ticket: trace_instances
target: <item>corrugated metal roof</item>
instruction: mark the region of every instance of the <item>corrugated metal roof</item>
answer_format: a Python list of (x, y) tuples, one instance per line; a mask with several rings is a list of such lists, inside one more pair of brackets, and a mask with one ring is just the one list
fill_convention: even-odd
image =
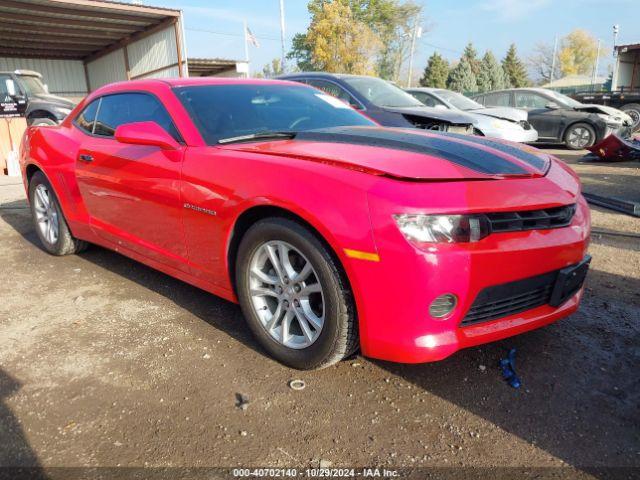
[(180, 10), (101, 0), (1, 0), (0, 5), (0, 56), (9, 57), (61, 58), (66, 59), (88, 59), (104, 50), (116, 48), (120, 44), (149, 32), (165, 27), (179, 18)]

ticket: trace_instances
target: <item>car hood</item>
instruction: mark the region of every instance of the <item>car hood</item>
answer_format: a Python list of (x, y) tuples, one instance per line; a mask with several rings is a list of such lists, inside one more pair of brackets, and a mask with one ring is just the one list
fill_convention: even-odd
[(467, 113), (471, 113), (483, 115), (514, 122), (519, 122), (528, 120), (528, 114), (526, 111), (513, 108), (509, 107), (488, 107), (486, 108), (481, 108), (467, 111)]
[(48, 94), (38, 94), (31, 97), (31, 101), (37, 101), (44, 102), (63, 108), (67, 108), (72, 109), (75, 107), (75, 103), (65, 98), (54, 95)]
[(486, 180), (545, 176), (551, 161), (549, 156), (531, 147), (478, 137), (430, 132), (417, 129), (398, 129), (379, 127), (338, 127), (297, 133), (295, 139), (232, 144), (218, 147), (227, 150), (233, 150), (316, 162), (375, 175), (417, 181)]
[(629, 125), (633, 124), (633, 119), (629, 115), (622, 111), (612, 107), (594, 104), (584, 104), (579, 107), (575, 107), (574, 110), (590, 113), (602, 114), (609, 115), (614, 121), (622, 123)]
[(473, 118), (470, 116), (462, 112), (423, 106), (418, 106), (414, 107), (383, 107), (383, 110), (400, 114), (423, 118), (440, 120), (454, 124), (473, 124)]

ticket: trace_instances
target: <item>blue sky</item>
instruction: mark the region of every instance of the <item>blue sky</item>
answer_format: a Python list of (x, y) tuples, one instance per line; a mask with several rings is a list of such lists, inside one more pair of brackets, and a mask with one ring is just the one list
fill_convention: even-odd
[[(426, 31), (418, 45), (415, 60), (418, 69), (422, 70), (428, 57), (436, 50), (450, 59), (457, 59), (467, 42), (472, 41), (480, 53), (490, 48), (499, 58), (503, 56), (510, 43), (515, 42), (522, 57), (528, 56), (538, 41), (552, 43), (555, 35), (561, 36), (576, 28), (584, 28), (603, 41), (606, 46), (601, 59), (601, 73), (605, 75), (607, 66), (611, 63), (612, 25), (620, 24), (619, 44), (640, 42), (640, 11), (636, 0), (505, 0), (418, 0), (424, 7)], [(215, 57), (239, 59), (245, 58), (242, 34), (242, 21), (246, 20), (261, 44), (260, 48), (250, 47), (252, 71), (260, 71), (263, 65), (280, 55), (279, 0), (189, 0), (181, 1), (159, 0), (145, 0), (145, 4), (180, 8), (184, 11), (188, 53), (189, 57)], [(305, 31), (309, 23), (306, 0), (285, 0), (287, 50), (293, 34)]]

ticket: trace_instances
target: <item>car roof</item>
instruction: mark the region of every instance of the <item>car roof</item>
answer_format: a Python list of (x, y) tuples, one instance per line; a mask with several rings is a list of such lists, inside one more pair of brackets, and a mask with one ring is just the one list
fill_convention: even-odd
[(338, 73), (318, 72), (296, 72), (296, 73), (281, 75), (275, 78), (280, 79), (304, 77), (332, 78), (339, 78), (337, 79), (346, 78), (379, 78), (374, 76), (364, 75), (359, 75)]
[(105, 85), (95, 90), (93, 94), (99, 93), (103, 94), (111, 91), (134, 90), (144, 90), (157, 88), (162, 86), (172, 88), (190, 86), (223, 85), (266, 85), (264, 84), (278, 85), (301, 86), (298, 83), (282, 80), (259, 79), (253, 78), (226, 78), (204, 77), (191, 77), (187, 78), (174, 78), (148, 79), (124, 81), (117, 82)]

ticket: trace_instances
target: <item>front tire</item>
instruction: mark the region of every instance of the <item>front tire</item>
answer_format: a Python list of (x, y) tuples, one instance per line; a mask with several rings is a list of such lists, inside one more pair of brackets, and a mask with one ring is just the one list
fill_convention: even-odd
[(583, 123), (577, 123), (570, 126), (565, 133), (565, 143), (570, 150), (581, 150), (591, 146), (595, 143), (596, 137), (595, 130), (589, 124)]
[(273, 357), (282, 363), (291, 367), (304, 370), (324, 368), (337, 362), (354, 352), (358, 346), (357, 323), (355, 308), (351, 292), (344, 274), (329, 250), (312, 231), (299, 223), (285, 218), (270, 218), (259, 221), (248, 230), (240, 243), (236, 264), (237, 291), (241, 307), (250, 329), (264, 349)]
[(58, 200), (50, 183), (43, 173), (38, 171), (32, 177), (29, 184), (29, 198), (31, 211), (35, 229), (41, 244), (47, 252), (53, 255), (60, 256), (78, 253), (86, 248), (86, 242), (74, 238), (68, 227)]

